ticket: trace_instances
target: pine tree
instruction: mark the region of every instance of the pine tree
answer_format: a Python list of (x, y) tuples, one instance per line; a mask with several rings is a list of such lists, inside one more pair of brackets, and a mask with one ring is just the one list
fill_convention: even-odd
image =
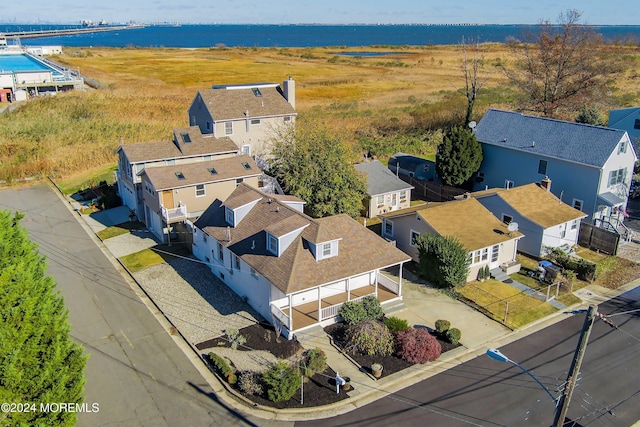
[(451, 128), (444, 132), (442, 143), (438, 147), (436, 157), (436, 169), (440, 178), (445, 185), (454, 186), (459, 186), (467, 181), (473, 174), (479, 170), (483, 158), (482, 149), (480, 144), (472, 133), (463, 127), (457, 126)]
[(85, 357), (81, 346), (72, 341), (63, 298), (55, 289), (55, 283), (51, 277), (46, 275), (45, 258), (38, 253), (36, 245), (29, 240), (26, 230), (20, 224), (21, 215), (0, 210), (0, 402), (35, 404), (36, 411), (0, 413), (0, 425), (20, 425), (57, 426), (73, 425), (77, 420), (77, 414), (70, 411), (44, 412), (40, 410), (40, 403), (82, 403), (83, 399)]

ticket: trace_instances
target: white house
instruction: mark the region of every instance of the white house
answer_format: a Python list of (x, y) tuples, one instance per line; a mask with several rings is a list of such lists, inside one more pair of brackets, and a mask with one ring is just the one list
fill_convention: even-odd
[(478, 278), (478, 271), (488, 265), (491, 270), (500, 268), (508, 274), (519, 271), (520, 266), (516, 261), (518, 241), (523, 235), (518, 231), (509, 230), (508, 225), (499, 220), (475, 198), (468, 197), (464, 199), (440, 203), (430, 203), (381, 215), (382, 222), (382, 236), (396, 242), (396, 246), (409, 255), (415, 261), (419, 261), (419, 253), (415, 245), (416, 238), (423, 233), (435, 234), (445, 237), (455, 237), (469, 252), (470, 265), (468, 277), (468, 282)]
[(402, 300), (402, 279), (397, 282), (382, 274), (383, 269), (398, 267), (402, 278), (402, 265), (409, 260), (408, 256), (345, 214), (315, 220), (301, 212), (301, 201), (286, 197), (274, 197), (241, 183), (225, 201), (216, 200), (193, 225), (193, 255), (210, 265), (211, 271), (236, 293), (246, 298), (248, 303), (290, 339), (299, 331), (317, 325), (326, 325), (336, 322), (339, 309), (345, 301), (356, 301), (367, 295), (376, 295), (383, 303)]
[(518, 251), (537, 257), (542, 257), (546, 255), (549, 248), (565, 248), (572, 247), (577, 244), (580, 228), (580, 221), (586, 214), (564, 203), (550, 192), (551, 181), (547, 179), (541, 184), (527, 184), (509, 189), (499, 188), (470, 194), (475, 198), (496, 217), (506, 224), (514, 223), (518, 224), (518, 228), (524, 235), (518, 242)]

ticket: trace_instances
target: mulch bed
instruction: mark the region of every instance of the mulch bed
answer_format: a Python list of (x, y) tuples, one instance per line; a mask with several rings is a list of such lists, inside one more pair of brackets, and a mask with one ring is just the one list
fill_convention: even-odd
[[(347, 393), (341, 389), (337, 395), (335, 381), (335, 372), (329, 367), (325, 372), (314, 374), (303, 386), (303, 401), (300, 389), (290, 400), (275, 403), (269, 400), (266, 395), (245, 395), (240, 389), (237, 383), (230, 386), (236, 391), (258, 405), (273, 407), (280, 409), (322, 406), (339, 401), (348, 397)], [(302, 352), (304, 348), (296, 340), (288, 340), (281, 336), (277, 337), (277, 333), (271, 325), (265, 324), (255, 324), (238, 330), (246, 339), (246, 343), (242, 346), (238, 346), (238, 350), (262, 350), (270, 352), (280, 359), (288, 359)], [(223, 337), (219, 337), (195, 345), (200, 350), (213, 347), (230, 347), (229, 342)]]
[[(405, 369), (413, 365), (413, 364), (402, 359), (394, 355), (384, 356), (372, 356), (355, 353), (349, 353), (349, 356), (367, 372), (371, 374), (371, 365), (374, 363), (381, 363), (383, 367), (382, 377), (389, 375)], [(345, 323), (337, 323), (326, 327), (325, 326), (324, 331), (331, 336), (335, 344), (340, 348), (345, 348), (347, 343), (346, 336), (347, 327)], [(447, 341), (442, 339), (435, 331), (429, 329), (430, 334), (436, 338), (441, 345), (442, 349), (441, 354), (460, 346), (460, 344), (454, 345)]]

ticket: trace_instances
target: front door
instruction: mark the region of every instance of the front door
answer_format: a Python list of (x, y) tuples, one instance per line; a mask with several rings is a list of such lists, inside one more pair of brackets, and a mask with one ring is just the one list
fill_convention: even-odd
[(397, 193), (393, 193), (391, 197), (391, 208), (393, 209), (397, 207)]
[(164, 190), (162, 193), (163, 197), (162, 200), (163, 206), (167, 209), (174, 209), (173, 192), (172, 190)]

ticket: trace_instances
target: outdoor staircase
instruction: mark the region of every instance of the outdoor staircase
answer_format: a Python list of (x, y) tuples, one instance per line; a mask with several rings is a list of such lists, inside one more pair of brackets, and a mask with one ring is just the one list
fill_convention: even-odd
[(384, 303), (381, 304), (385, 315), (386, 316), (388, 317), (395, 314), (396, 313), (404, 310), (407, 308), (402, 300), (393, 300), (388, 302)]
[(502, 269), (498, 267), (490, 270), (490, 275), (497, 280), (503, 282), (510, 278), (509, 277)]

